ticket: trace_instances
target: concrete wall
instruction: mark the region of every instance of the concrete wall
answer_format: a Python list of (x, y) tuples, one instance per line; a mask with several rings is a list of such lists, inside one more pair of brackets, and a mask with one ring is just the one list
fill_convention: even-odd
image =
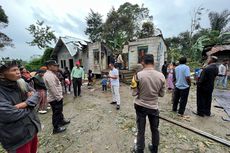
[[(129, 70), (133, 70), (136, 66), (138, 62), (138, 47), (146, 46), (148, 47), (148, 51), (147, 54), (153, 54), (154, 56), (155, 64), (155, 68), (159, 71), (164, 62), (166, 49), (167, 49), (165, 44), (164, 43), (163, 39), (160, 37), (150, 37), (152, 38), (140, 39), (134, 42), (129, 42), (128, 48), (128, 52), (129, 56), (128, 55), (129, 61)], [(126, 45), (125, 47), (127, 47)]]
[[(92, 70), (94, 74), (101, 74), (101, 70), (106, 69), (107, 67), (107, 55), (104, 55), (102, 59), (101, 54), (102, 54), (101, 51), (101, 44), (100, 42), (97, 42), (93, 43), (89, 43), (88, 46), (88, 66), (89, 64), (88, 68)], [(98, 49), (99, 53), (99, 59), (96, 59), (95, 60), (93, 51), (96, 49)], [(97, 60), (100, 62), (95, 64), (95, 61)]]
[[(60, 50), (59, 50), (57, 55), (58, 59), (58, 63), (59, 63), (61, 69), (61, 61), (61, 60), (65, 60), (66, 62), (66, 68), (67, 66), (70, 71), (69, 59), (73, 59), (73, 63), (75, 67), (75, 62), (81, 59), (82, 61), (81, 66), (82, 64), (86, 73), (88, 70), (88, 64), (89, 66), (88, 62), (87, 51), (83, 52), (84, 51), (79, 51), (76, 55), (72, 57), (67, 49), (65, 45), (64, 44)], [(62, 69), (63, 71), (64, 69), (64, 68)]]
[[(57, 55), (58, 59), (58, 63), (60, 66), (61, 69), (61, 60), (65, 60), (66, 61), (66, 65), (69, 69), (70, 71), (69, 64), (69, 59), (73, 59), (73, 58), (70, 54), (65, 45), (64, 44), (60, 50), (59, 50)], [(63, 68), (62, 70), (64, 70)]]

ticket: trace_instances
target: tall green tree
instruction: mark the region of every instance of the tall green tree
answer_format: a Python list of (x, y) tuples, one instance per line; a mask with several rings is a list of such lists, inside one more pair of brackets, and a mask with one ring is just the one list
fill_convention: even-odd
[(87, 18), (86, 16), (87, 27), (85, 31), (85, 34), (89, 36), (89, 38), (92, 42), (101, 41), (102, 37), (102, 24), (103, 26), (102, 19), (102, 15), (96, 12), (95, 12), (91, 9), (90, 8), (90, 12), (88, 16)]
[(220, 13), (216, 12), (210, 12), (209, 14), (209, 18), (210, 22), (211, 30), (219, 31), (220, 32), (224, 31), (230, 21), (230, 12), (229, 10), (225, 10)]
[(144, 22), (142, 25), (142, 27), (139, 33), (138, 34), (138, 38), (145, 38), (154, 36), (154, 26), (152, 22)]
[[(113, 41), (118, 40), (123, 40), (121, 41), (116, 41), (120, 43), (119, 44), (118, 46), (122, 46), (123, 49), (123, 45), (127, 42), (135, 39), (138, 38), (138, 33), (140, 30), (142, 21), (151, 21), (153, 17), (149, 15), (149, 10), (143, 6), (144, 5), (140, 6), (137, 4), (132, 4), (127, 2), (123, 4), (116, 10), (113, 7), (111, 10), (107, 15), (107, 18), (103, 26), (103, 39), (109, 46), (112, 50), (115, 46), (113, 45), (117, 43), (112, 43)], [(120, 47), (119, 50), (113, 50), (113, 51), (117, 52), (121, 52), (121, 51)]]
[(31, 42), (27, 42), (28, 44), (32, 46), (36, 46), (40, 49), (44, 48), (48, 48), (51, 44), (56, 42), (56, 37), (54, 33), (56, 31), (51, 30), (51, 27), (50, 27), (46, 25), (44, 25), (44, 21), (37, 21), (36, 24), (32, 24), (27, 28), (26, 28), (33, 37), (33, 40)]
[[(7, 36), (7, 35), (0, 31), (0, 49), (2, 49), (7, 46), (13, 47), (14, 46), (12, 42), (12, 39)], [(7, 27), (9, 22), (8, 20), (8, 16), (6, 15), (4, 10), (3, 9), (1, 5), (0, 7), (0, 29)]]

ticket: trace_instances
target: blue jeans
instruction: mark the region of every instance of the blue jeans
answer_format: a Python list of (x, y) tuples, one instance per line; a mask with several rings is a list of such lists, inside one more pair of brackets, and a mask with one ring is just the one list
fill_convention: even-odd
[(227, 78), (229, 77), (225, 76), (218, 76), (216, 82), (216, 87), (218, 87), (220, 83), (222, 86), (224, 87), (222, 88), (227, 88)]

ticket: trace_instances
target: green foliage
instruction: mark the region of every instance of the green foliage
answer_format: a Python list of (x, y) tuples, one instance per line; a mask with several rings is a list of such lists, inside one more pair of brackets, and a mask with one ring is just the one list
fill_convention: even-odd
[[(2, 49), (7, 46), (13, 47), (14, 45), (12, 43), (12, 39), (8, 37), (8, 36), (0, 31), (0, 49)], [(5, 12), (2, 8), (2, 6), (0, 6), (0, 28), (4, 28), (8, 26), (8, 17), (5, 13)]]
[(40, 49), (50, 47), (48, 46), (52, 44), (53, 41), (55, 44), (56, 40), (56, 36), (54, 35), (54, 31), (51, 30), (51, 27), (47, 26), (48, 25), (44, 26), (43, 23), (44, 25), (44, 21), (37, 21), (36, 24), (31, 24), (28, 29), (27, 27), (26, 30), (28, 30), (33, 37), (34, 38), (31, 42), (27, 42), (28, 44), (32, 46), (36, 46)]
[(226, 27), (230, 21), (230, 11), (226, 10), (224, 10), (224, 11), (220, 13), (216, 12), (210, 12), (209, 14), (209, 18), (210, 22), (211, 30), (222, 32)]
[(89, 10), (91, 11), (88, 16), (87, 18), (86, 16), (87, 27), (85, 33), (87, 35), (89, 35), (89, 38), (92, 42), (101, 41), (102, 33), (102, 15), (98, 14), (100, 13), (96, 13), (92, 10)]
[(201, 58), (201, 54), (203, 50), (204, 47), (207, 46), (219, 45), (228, 44), (230, 43), (230, 32), (228, 32), (220, 34), (220, 32), (215, 30), (211, 30), (211, 31), (198, 38), (196, 42), (192, 47), (193, 53), (196, 59), (197, 58)]
[(113, 53), (117, 54), (121, 53), (121, 52), (126, 41), (126, 36), (121, 32), (117, 33), (117, 36), (112, 40), (108, 40), (107, 44), (108, 44), (113, 51)]
[(107, 18), (103, 26), (103, 39), (108, 45), (112, 50), (114, 52), (121, 52), (124, 44), (129, 41), (136, 39), (138, 37), (138, 33), (140, 30), (141, 24), (143, 20), (151, 22), (152, 18), (153, 17), (149, 15), (149, 10), (142, 5), (141, 7), (137, 4), (132, 4), (127, 2), (122, 5), (121, 4), (117, 11), (113, 7), (111, 10), (107, 15)]
[(53, 48), (47, 48), (44, 52), (41, 58), (36, 58), (31, 61), (25, 65), (26, 69), (30, 71), (38, 70), (40, 67), (44, 65), (45, 61), (49, 60), (51, 57), (52, 51), (53, 53)]
[(138, 34), (138, 38), (146, 38), (154, 36), (154, 26), (152, 22), (145, 22), (142, 24), (142, 28)]
[(51, 59), (51, 55), (53, 51), (53, 48), (47, 48), (44, 52), (44, 53), (41, 59), (41, 63), (44, 64), (46, 61)]
[(8, 17), (5, 13), (5, 12), (2, 8), (2, 6), (0, 6), (0, 22), (1, 26), (7, 26), (8, 24)]
[(25, 65), (25, 67), (28, 71), (32, 71), (37, 70), (43, 65), (41, 61), (43, 60), (41, 58), (37, 58), (35, 59), (34, 59)]

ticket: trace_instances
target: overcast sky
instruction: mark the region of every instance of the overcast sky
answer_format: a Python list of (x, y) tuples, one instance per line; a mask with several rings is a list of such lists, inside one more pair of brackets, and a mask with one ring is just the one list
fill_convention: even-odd
[[(34, 23), (38, 20), (44, 20), (47, 25), (51, 26), (57, 36), (67, 36), (65, 35), (76, 37), (83, 39), (87, 39), (84, 33), (86, 27), (85, 18), (91, 9), (103, 15), (103, 19), (105, 20), (108, 12), (113, 6), (117, 9), (122, 4), (126, 2), (130, 2), (133, 4), (142, 4), (150, 10), (150, 15), (152, 15), (155, 26), (161, 29), (165, 38), (178, 35), (179, 33), (187, 30), (190, 28), (192, 11), (197, 7), (201, 6), (212, 11), (220, 12), (225, 9), (228, 9), (230, 5), (230, 0), (80, 0), (9, 0), (1, 0), (0, 4), (8, 17), (9, 21), (9, 26), (6, 28), (1, 30), (13, 39), (13, 43), (15, 44), (15, 48), (6, 48), (2, 51), (0, 51), (0, 57), (20, 58), (28, 61), (32, 55), (41, 54), (44, 52), (36, 47), (30, 47), (26, 42), (33, 40), (26, 29), (29, 25)], [(201, 26), (204, 27), (209, 27), (209, 22), (207, 14), (203, 15)]]

